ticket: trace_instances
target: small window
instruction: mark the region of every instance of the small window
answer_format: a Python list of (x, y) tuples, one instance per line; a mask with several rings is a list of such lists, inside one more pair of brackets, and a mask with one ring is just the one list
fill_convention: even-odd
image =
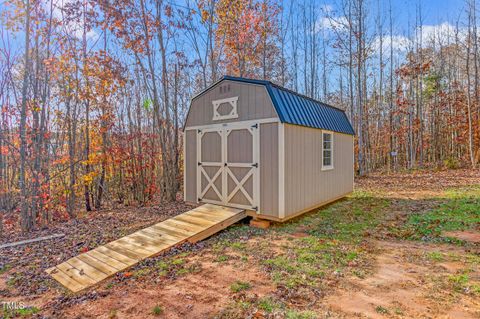
[(322, 158), (322, 170), (333, 169), (333, 134), (331, 133), (325, 133), (325, 131), (322, 135), (323, 139)]

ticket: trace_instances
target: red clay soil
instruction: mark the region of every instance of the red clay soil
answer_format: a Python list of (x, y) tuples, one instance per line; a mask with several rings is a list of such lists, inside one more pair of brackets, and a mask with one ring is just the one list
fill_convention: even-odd
[(232, 292), (229, 287), (236, 281), (249, 281), (254, 283), (252, 289), (258, 298), (274, 291), (274, 286), (264, 272), (259, 269), (248, 267), (240, 269), (228, 264), (213, 263), (206, 261), (215, 257), (209, 256), (200, 262), (201, 272), (186, 275), (176, 280), (160, 280), (156, 283), (146, 282), (139, 285), (127, 285), (118, 288), (105, 297), (89, 302), (77, 304), (63, 312), (62, 315), (71, 318), (109, 318), (109, 316), (116, 318), (158, 318), (151, 311), (156, 305), (160, 305), (162, 310), (162, 318), (180, 319), (187, 318), (210, 318), (220, 311), (227, 304), (232, 300)]
[[(466, 266), (462, 260), (435, 262), (428, 258), (429, 253), (442, 254), (446, 256), (459, 256), (465, 252), (461, 249), (447, 245), (435, 245), (411, 242), (399, 242), (379, 241), (375, 243), (381, 252), (376, 259), (376, 268), (373, 274), (364, 279), (354, 277), (346, 279), (342, 287), (325, 299), (325, 305), (340, 317), (350, 318), (354, 317), (383, 318), (387, 317), (410, 318), (479, 318), (480, 304), (480, 299), (474, 295), (462, 295), (461, 298), (451, 293), (450, 278), (463, 272)], [(468, 275), (475, 277), (480, 276), (480, 272), (477, 265), (477, 269)]]

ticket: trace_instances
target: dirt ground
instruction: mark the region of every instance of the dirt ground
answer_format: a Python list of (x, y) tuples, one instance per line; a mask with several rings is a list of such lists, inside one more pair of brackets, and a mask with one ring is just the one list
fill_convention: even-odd
[[(8, 250), (12, 257), (2, 256), (3, 272), (0, 276), (0, 301), (20, 301), (32, 307), (32, 311), (22, 315), (43, 318), (367, 318), (480, 318), (480, 225), (477, 221), (480, 210), (480, 199), (476, 188), (480, 183), (480, 172), (468, 170), (448, 171), (374, 175), (356, 180), (356, 191), (352, 196), (283, 225), (275, 225), (267, 230), (252, 229), (245, 224), (237, 225), (195, 245), (185, 245), (163, 255), (143, 262), (129, 271), (121, 273), (96, 287), (76, 295), (70, 294), (42, 273), (44, 269), (79, 252), (87, 239), (67, 238), (68, 244), (40, 253), (56, 255), (44, 258), (30, 252), (34, 247)], [(177, 213), (188, 210), (188, 206), (172, 206), (167, 210), (156, 208), (159, 214), (149, 213), (131, 225), (117, 221), (112, 229), (122, 229), (87, 244), (91, 248), (125, 232), (132, 231)], [(464, 209), (473, 218), (471, 223), (439, 232), (438, 227), (450, 221), (435, 217), (426, 224), (422, 217), (430, 212), (449, 210)], [(451, 200), (451, 189), (471, 189), (475, 189), (473, 196)], [(412, 233), (411, 223), (416, 221), (416, 215), (427, 235), (420, 237)], [(68, 253), (60, 252), (71, 247), (78, 247)]]

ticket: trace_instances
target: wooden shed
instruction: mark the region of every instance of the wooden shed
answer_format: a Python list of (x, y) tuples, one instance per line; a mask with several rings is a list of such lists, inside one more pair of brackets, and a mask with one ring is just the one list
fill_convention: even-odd
[(184, 198), (187, 202), (200, 203), (211, 203), (225, 206), (245, 209), (249, 215), (263, 219), (283, 221), (338, 199), (353, 191), (354, 177), (354, 131), (344, 111), (266, 81), (226, 76), (192, 98), (184, 129)]

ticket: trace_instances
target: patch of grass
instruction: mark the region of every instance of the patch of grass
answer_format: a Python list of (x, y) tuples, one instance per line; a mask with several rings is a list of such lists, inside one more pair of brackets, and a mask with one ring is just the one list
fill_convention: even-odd
[(152, 312), (153, 315), (157, 316), (161, 315), (164, 311), (163, 307), (161, 305), (157, 305), (153, 307)]
[(177, 259), (173, 259), (171, 262), (171, 265), (175, 266), (184, 265), (185, 263), (185, 259), (181, 258), (175, 258)]
[(364, 270), (360, 269), (353, 269), (352, 272), (352, 274), (361, 279), (367, 278), (366, 277), (366, 272)]
[(40, 309), (36, 307), (25, 307), (27, 308), (18, 309), (16, 313), (22, 317), (27, 317), (32, 316), (40, 311)]
[(15, 273), (11, 275), (6, 282), (6, 283), (8, 287), (12, 287), (16, 286), (18, 282), (22, 279), (22, 275), (18, 273)]
[[(298, 286), (316, 286), (322, 278), (343, 272), (348, 268), (351, 272), (361, 270), (356, 263), (365, 260), (367, 255), (352, 245), (337, 241), (327, 240), (320, 239), (314, 236), (309, 236), (304, 238), (291, 240), (285, 248), (285, 253), (274, 257), (263, 260), (262, 262), (270, 272), (275, 283), (285, 285), (289, 288), (294, 288)], [(356, 266), (349, 267), (352, 262)]]
[(430, 279), (436, 288), (436, 292), (444, 291), (448, 291), (450, 295), (455, 295), (451, 293), (469, 294), (480, 295), (480, 283), (477, 279), (475, 273), (471, 277), (470, 274), (473, 270), (467, 269), (460, 273), (449, 275), (432, 276)]
[(1, 318), (8, 319), (8, 318), (23, 317), (31, 317), (36, 314), (40, 311), (40, 309), (32, 306), (33, 307), (28, 307), (17, 309), (11, 309), (11, 310), (3, 308), (0, 308), (0, 312)]
[(467, 286), (469, 281), (469, 277), (468, 274), (463, 273), (465, 274), (450, 275), (448, 278), (449, 281), (455, 291), (460, 292), (464, 291), (464, 290)]
[(241, 300), (237, 302), (237, 305), (243, 310), (248, 310), (252, 306), (251, 302), (247, 301), (241, 301)]
[(215, 261), (220, 262), (225, 262), (229, 260), (231, 258), (227, 255), (219, 255), (215, 260)]
[(311, 311), (301, 311), (301, 312), (294, 310), (292, 310), (290, 309), (286, 311), (285, 318), (288, 319), (315, 319), (317, 318), (317, 314), (315, 312)]
[(229, 247), (235, 250), (242, 251), (244, 251), (246, 248), (246, 244), (242, 242), (234, 242), (232, 243), (231, 243)]
[(451, 231), (464, 230), (472, 228), (480, 223), (480, 186), (469, 187), (456, 189), (445, 192), (445, 197), (446, 201), (437, 208), (426, 212), (412, 214), (407, 221), (405, 228), (408, 230), (409, 238), (416, 240), (453, 242), (459, 244), (464, 242), (454, 238), (443, 237), (442, 233), (445, 231)]
[(444, 257), (442, 253), (440, 252), (432, 251), (434, 252), (429, 252), (427, 255), (428, 258), (433, 261), (439, 262), (444, 260)]
[(156, 268), (161, 271), (165, 271), (169, 270), (170, 266), (166, 261), (160, 260), (162, 261), (157, 261), (155, 265)]
[(0, 265), (0, 275), (5, 273), (11, 269), (13, 267), (9, 264), (4, 264), (6, 265)]
[(176, 273), (177, 276), (180, 276), (190, 273), (190, 269), (186, 268), (184, 268), (177, 270)]
[(399, 307), (395, 307), (394, 312), (397, 316), (398, 315), (403, 316), (404, 314), (403, 310)]
[(139, 269), (133, 272), (133, 277), (136, 278), (140, 278), (145, 276), (151, 273), (151, 269), (149, 268), (141, 268), (143, 269)]
[(241, 291), (247, 290), (251, 288), (251, 284), (249, 282), (235, 281), (230, 287), (231, 291), (235, 293), (237, 293)]
[(161, 276), (173, 275), (180, 276), (190, 273), (197, 272), (202, 269), (200, 263), (191, 263), (189, 264), (185, 258), (186, 254), (180, 254), (173, 258), (169, 258), (160, 260), (155, 263), (154, 268), (158, 270), (158, 274)]
[(480, 284), (472, 284), (471, 287), (472, 292), (477, 295), (480, 295)]
[(279, 308), (281, 308), (281, 304), (275, 302), (272, 298), (266, 297), (264, 298), (259, 299), (257, 304), (258, 308), (268, 313), (272, 313), (275, 310)]
[(389, 313), (388, 309), (384, 307), (379, 305), (379, 306), (376, 307), (375, 310), (377, 313), (382, 314), (387, 314)]
[(365, 231), (372, 229), (378, 224), (383, 216), (382, 212), (388, 207), (389, 201), (385, 199), (379, 198), (373, 194), (368, 192), (355, 191), (355, 193), (347, 199), (333, 204), (321, 209), (317, 212), (303, 217), (296, 221), (288, 223), (279, 229), (290, 233), (302, 230), (313, 236), (324, 239), (331, 239), (355, 243), (359, 243), (363, 238)]

